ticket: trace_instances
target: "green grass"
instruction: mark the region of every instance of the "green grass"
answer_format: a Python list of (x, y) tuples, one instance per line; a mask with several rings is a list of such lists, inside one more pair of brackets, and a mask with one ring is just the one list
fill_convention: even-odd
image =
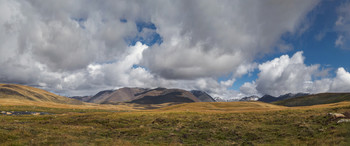
[[(4, 145), (87, 145), (95, 144), (98, 145), (178, 145), (182, 144), (189, 145), (226, 145), (241, 144), (268, 145), (272, 144), (281, 145), (350, 145), (350, 123), (336, 124), (336, 121), (331, 120), (325, 115), (330, 112), (341, 112), (350, 111), (350, 106), (341, 107), (312, 109), (288, 109), (277, 111), (269, 111), (236, 113), (218, 112), (214, 113), (208, 112), (187, 112), (183, 111), (163, 112), (159, 111), (155, 112), (117, 112), (93, 110), (77, 111), (70, 109), (35, 108), (32, 110), (39, 111), (57, 113), (53, 115), (44, 115), (36, 116), (32, 115), (14, 116), (0, 115), (0, 143)], [(34, 107), (26, 106), (0, 106), (1, 110), (28, 110)]]

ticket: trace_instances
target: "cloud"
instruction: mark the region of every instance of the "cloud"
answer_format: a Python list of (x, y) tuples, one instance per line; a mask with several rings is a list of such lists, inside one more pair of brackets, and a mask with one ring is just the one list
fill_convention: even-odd
[[(188, 79), (212, 76), (218, 76), (232, 72), (238, 68), (240, 64), (249, 63), (255, 59), (256, 55), (271, 52), (275, 44), (283, 33), (295, 33), (307, 12), (311, 10), (316, 5), (318, 1), (306, 1), (308, 3), (295, 1), (266, 1), (262, 2), (236, 1), (185, 1), (181, 1), (176, 3), (163, 2), (159, 3), (164, 7), (157, 7), (158, 15), (151, 20), (159, 27), (158, 33), (164, 37), (164, 42), (160, 45), (146, 51), (143, 60), (143, 64), (153, 72), (169, 79)], [(280, 48), (287, 49), (286, 45)], [(171, 4), (171, 9), (167, 6)], [(182, 7), (182, 12), (178, 10)]]
[(348, 72), (343, 68), (338, 68), (338, 70), (337, 70), (335, 79), (333, 79), (333, 81), (330, 88), (331, 88), (330, 91), (337, 92), (342, 92), (349, 91), (350, 89), (350, 73)]
[[(255, 81), (249, 82), (244, 83), (240, 88), (240, 92), (247, 95), (262, 95), (267, 94), (275, 96), (278, 96), (283, 94), (304, 92), (309, 93), (334, 92), (348, 92), (350, 89), (350, 73), (343, 68), (339, 68), (336, 72), (336, 76), (332, 78), (327, 77), (329, 69), (321, 70), (319, 69), (319, 65), (311, 65), (309, 66), (304, 63), (304, 58), (302, 51), (296, 52), (291, 58), (287, 55), (283, 55), (270, 61), (265, 62), (259, 65), (258, 69), (259, 69), (258, 77)], [(318, 77), (322, 77), (318, 79)]]
[(318, 70), (318, 65), (306, 66), (304, 63), (304, 57), (302, 56), (302, 52), (297, 52), (290, 58), (288, 55), (284, 55), (271, 61), (269, 61), (259, 65), (260, 74), (259, 72), (258, 77), (256, 82), (257, 86), (256, 88), (260, 93), (265, 94), (269, 94), (277, 96), (278, 95), (290, 92), (294, 92), (303, 91), (307, 85), (307, 82), (312, 80), (312, 75)]
[(335, 42), (335, 46), (344, 49), (350, 49), (350, 2), (348, 1), (344, 3), (337, 8), (338, 18), (335, 23), (335, 29), (338, 34), (338, 36)]
[[(304, 0), (290, 1), (273, 0), (265, 1), (196, 1), (181, 0), (177, 1), (140, 1), (126, 0), (116, 1), (112, 0), (87, 2), (83, 0), (73, 1), (64, 0), (60, 1), (51, 1), (41, 0), (25, 1), (15, 0), (11, 1), (0, 0), (0, 63), (0, 82), (33, 85), (38, 85), (45, 89), (58, 93), (72, 95), (78, 95), (91, 94), (99, 90), (127, 86), (154, 87), (158, 86), (205, 90), (216, 96), (227, 97), (240, 97), (241, 93), (229, 89), (237, 78), (251, 72), (256, 68), (257, 64), (253, 63), (257, 56), (262, 56), (270, 52), (288, 50), (293, 47), (280, 40), (281, 35), (298, 33), (306, 14), (317, 5), (318, 0), (302, 1)], [(145, 22), (154, 24), (155, 29), (144, 28), (140, 33), (137, 27), (137, 22)], [(138, 43), (134, 46), (129, 43), (129, 38), (142, 37), (149, 46)], [(155, 34), (162, 38), (162, 42), (150, 45)], [(226, 81), (218, 82), (217, 78), (224, 75), (231, 77)], [(281, 49), (272, 50), (276, 47)]]
[(240, 88), (240, 92), (241, 92), (246, 95), (259, 95), (261, 94), (257, 91), (256, 86), (257, 86), (255, 82), (256, 81), (251, 81), (253, 82), (247, 82), (243, 84)]

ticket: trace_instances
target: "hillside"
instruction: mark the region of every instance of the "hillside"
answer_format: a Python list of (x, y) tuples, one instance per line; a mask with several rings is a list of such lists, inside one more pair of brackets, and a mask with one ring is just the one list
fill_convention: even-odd
[(87, 102), (104, 104), (109, 103), (113, 103), (126, 102), (131, 101), (137, 99), (137, 95), (136, 97), (135, 95), (143, 92), (147, 90), (146, 89), (140, 88), (132, 88), (124, 87), (126, 88), (121, 88), (117, 90), (108, 90), (102, 91), (98, 93), (89, 100)]
[(292, 98), (275, 102), (273, 102), (274, 104), (286, 106), (307, 106), (321, 104), (326, 104), (339, 102), (346, 101), (350, 101), (350, 93), (321, 93), (319, 94), (309, 95)]
[(187, 91), (179, 89), (170, 89), (160, 88), (156, 88), (156, 89), (145, 91), (147, 92), (142, 93), (137, 95), (137, 99), (134, 100), (130, 102), (132, 103), (145, 104), (158, 104), (174, 102), (175, 103), (181, 103), (196, 102), (200, 102), (200, 100), (195, 96), (191, 93)]
[(28, 86), (13, 84), (0, 84), (0, 99), (11, 99), (25, 101), (45, 102), (61, 103), (68, 104), (82, 104), (82, 102), (78, 100), (73, 99), (57, 95), (44, 90)]
[(277, 97), (276, 97), (269, 95), (265, 95), (262, 97), (257, 100), (259, 101), (269, 103), (283, 100), (297, 97), (309, 95), (308, 93), (300, 93), (292, 94), (294, 93), (289, 93), (287, 94), (281, 95)]
[(207, 102), (191, 103), (187, 103), (176, 105), (172, 105), (170, 106), (157, 109), (157, 110), (162, 111), (190, 111), (195, 112), (193, 111), (200, 112), (255, 112), (260, 111), (279, 110), (286, 109), (286, 107), (262, 102), (252, 101), (242, 101), (240, 102)]
[(210, 95), (205, 92), (198, 90), (192, 90), (191, 93), (195, 96), (200, 100), (202, 101), (200, 102), (216, 102)]
[[(118, 104), (124, 102), (142, 104), (153, 104), (172, 103), (170, 102), (177, 103), (200, 102), (216, 102), (211, 96), (206, 93), (202, 91), (192, 91), (190, 92), (185, 90), (179, 89), (175, 89), (157, 88), (153, 89), (139, 88), (133, 88), (125, 87), (115, 90), (108, 90), (102, 91), (98, 93), (94, 96), (87, 100), (84, 98), (87, 102), (102, 104)], [(79, 99), (84, 99), (82, 98), (76, 98)]]

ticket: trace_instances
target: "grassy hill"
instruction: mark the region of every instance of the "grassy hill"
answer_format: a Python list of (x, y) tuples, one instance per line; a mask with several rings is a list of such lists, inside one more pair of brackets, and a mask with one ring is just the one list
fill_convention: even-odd
[(44, 90), (28, 86), (13, 84), (0, 84), (0, 99), (6, 99), (17, 100), (25, 102), (26, 101), (45, 102), (50, 102), (68, 104), (82, 104), (82, 102), (77, 100), (57, 95)]
[(157, 109), (157, 111), (180, 111), (205, 112), (251, 112), (262, 111), (279, 110), (286, 109), (286, 107), (267, 103), (253, 101), (251, 102), (203, 102), (187, 103), (169, 106)]
[(319, 93), (321, 94), (317, 94), (304, 96), (293, 98), (288, 99), (280, 101), (274, 102), (272, 103), (274, 104), (286, 106), (291, 106), (289, 107), (296, 106), (306, 106), (322, 104), (326, 104), (339, 102), (346, 101), (350, 101), (350, 93)]

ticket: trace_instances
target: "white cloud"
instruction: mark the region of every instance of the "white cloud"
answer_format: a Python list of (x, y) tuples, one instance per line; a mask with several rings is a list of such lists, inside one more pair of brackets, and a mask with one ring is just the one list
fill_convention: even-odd
[(336, 22), (335, 23), (336, 26), (343, 25), (344, 23), (344, 17), (343, 16), (339, 16)]
[[(280, 41), (280, 37), (285, 33), (298, 33), (306, 14), (317, 5), (318, 0), (305, 1), (301, 0), (291, 1), (274, 0), (264, 1), (210, 1), (189, 1), (185, 0), (173, 1), (158, 0), (154, 1), (112, 0), (87, 2), (83, 0), (73, 1), (54, 1), (38, 0), (28, 1), (12, 0), (14, 1), (0, 0), (0, 63), (0, 82), (39, 85), (48, 90), (66, 94), (89, 94), (102, 89), (129, 86), (154, 87), (159, 86), (206, 90), (215, 96), (228, 97), (241, 97), (241, 93), (229, 89), (237, 78), (251, 72), (257, 67), (257, 63), (252, 63), (258, 55), (262, 55), (274, 51), (282, 51), (293, 47)], [(159, 45), (147, 46), (140, 44), (131, 47), (125, 40), (138, 36), (146, 37), (155, 32), (163, 38), (163, 43)], [(151, 22), (158, 28), (155, 30), (146, 30), (138, 32), (135, 23), (137, 21)], [(230, 80), (218, 82), (217, 78), (223, 75), (231, 75)], [(277, 46), (281, 50), (271, 50)], [(139, 65), (144, 67), (133, 67), (133, 65)], [(126, 23), (119, 20), (126, 19)]]
[(253, 82), (247, 82), (243, 84), (240, 88), (240, 92), (241, 92), (246, 95), (259, 95), (261, 94), (257, 91), (256, 86), (257, 86), (255, 82), (256, 81), (251, 81)]
[(286, 94), (284, 93), (303, 91), (305, 88), (307, 81), (311, 81), (313, 74), (318, 70), (318, 65), (308, 66), (304, 65), (304, 57), (302, 56), (302, 52), (296, 52), (290, 59), (288, 55), (284, 55), (271, 61), (269, 61), (259, 65), (260, 74), (259, 72), (258, 77), (256, 82), (258, 91), (263, 94), (269, 94), (277, 96), (281, 94)]
[[(235, 71), (241, 64), (248, 63), (254, 60), (257, 54), (264, 54), (271, 51), (282, 34), (288, 32), (295, 33), (304, 17), (306, 13), (316, 5), (318, 1), (274, 1), (269, 1), (193, 1), (185, 3), (182, 1), (176, 3), (162, 2), (156, 4), (159, 12), (152, 20), (160, 28), (158, 31), (164, 38), (164, 43), (145, 52), (144, 64), (152, 71), (166, 78), (175, 79), (184, 79), (223, 75)], [(285, 46), (279, 48), (288, 49)], [(180, 7), (183, 11), (178, 11)], [(159, 63), (165, 60), (165, 63)]]
[(336, 76), (331, 85), (331, 87), (330, 91), (339, 92), (343, 92), (350, 91), (350, 73), (344, 70), (346, 69), (342, 68), (338, 68), (337, 73), (336, 71)]
[(350, 2), (348, 1), (344, 3), (343, 3), (337, 8), (338, 18), (336, 22), (335, 23), (335, 29), (338, 34), (338, 36), (335, 42), (335, 46), (344, 49), (350, 49)]
[(335, 46), (339, 46), (340, 47), (344, 45), (344, 41), (343, 43), (344, 39), (344, 36), (340, 35), (339, 35), (335, 42)]
[[(285, 55), (266, 62), (258, 65), (259, 71), (258, 77), (256, 81), (244, 83), (240, 88), (240, 92), (247, 95), (254, 95), (258, 94), (262, 95), (267, 94), (275, 96), (278, 96), (283, 94), (304, 92), (309, 93), (334, 92), (346, 92), (350, 91), (350, 73), (343, 68), (338, 68), (335, 78), (327, 78), (327, 75), (325, 75), (325, 71), (328, 72), (328, 69), (324, 70), (319, 70), (319, 65), (311, 65), (309, 66), (305, 65), (304, 60), (303, 52), (297, 52), (291, 57)], [(316, 77), (321, 77), (321, 79), (313, 79)]]

